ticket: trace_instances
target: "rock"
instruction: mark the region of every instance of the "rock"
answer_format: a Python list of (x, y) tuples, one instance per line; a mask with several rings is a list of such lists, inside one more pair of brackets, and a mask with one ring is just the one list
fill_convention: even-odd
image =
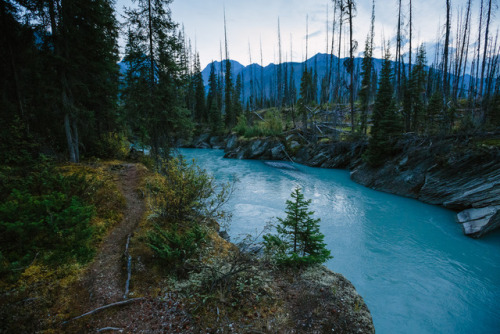
[(457, 218), (463, 225), (465, 234), (474, 237), (479, 237), (500, 226), (498, 222), (500, 215), (497, 211), (500, 206), (500, 171), (498, 167), (500, 160), (500, 151), (483, 151), (463, 145), (455, 140), (442, 140), (434, 143), (428, 138), (428, 142), (424, 141), (419, 144), (401, 142), (395, 148), (395, 155), (379, 168), (371, 168), (363, 161), (352, 170), (351, 177), (354, 181), (374, 189), (408, 197), (412, 197), (424, 202), (442, 206), (457, 211), (462, 211)]
[(296, 141), (291, 141), (290, 144), (290, 149), (293, 151), (300, 147), (300, 143)]
[(224, 140), (222, 137), (218, 136), (214, 136), (209, 139), (210, 146), (214, 149), (219, 149), (223, 147), (224, 145)]
[(248, 158), (253, 159), (257, 159), (261, 157), (265, 151), (267, 147), (267, 142), (259, 139), (253, 142), (250, 147), (248, 154)]
[(204, 134), (203, 134), (193, 140), (194, 146), (196, 148), (209, 148), (211, 147), (208, 141), (210, 136), (210, 135), (206, 133)]
[(310, 166), (317, 167), (321, 165), (328, 159), (328, 155), (325, 152), (321, 151), (320, 150), (309, 162)]
[(225, 230), (221, 230), (223, 231), (219, 231), (218, 233), (220, 237), (227, 241), (230, 241), (230, 237), (227, 231)]
[(286, 163), (276, 162), (265, 162), (263, 163), (271, 167), (280, 169), (295, 170), (297, 171), (298, 169), (294, 166), (290, 164)]
[(232, 135), (228, 137), (226, 144), (226, 149), (229, 150), (234, 149), (238, 141), (238, 139), (237, 135)]
[(476, 238), (480, 237), (486, 233), (499, 227), (500, 227), (500, 205), (495, 207), (489, 207), (468, 209), (458, 213), (457, 217), (457, 221), (463, 225), (464, 234)]
[(273, 160), (284, 160), (286, 157), (284, 144), (280, 143), (278, 145), (274, 146), (271, 150), (271, 156)]

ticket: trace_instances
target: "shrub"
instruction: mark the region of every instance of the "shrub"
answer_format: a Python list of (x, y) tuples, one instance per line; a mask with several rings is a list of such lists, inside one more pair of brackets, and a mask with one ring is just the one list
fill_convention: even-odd
[(89, 223), (95, 212), (94, 207), (86, 205), (76, 196), (70, 197), (66, 194), (57, 191), (39, 195), (33, 194), (25, 190), (21, 191), (14, 189), (6, 201), (0, 205), (0, 229), (2, 253), (12, 268), (23, 266), (27, 264), (35, 258), (37, 254), (42, 253), (42, 260), (62, 262), (73, 259), (82, 263), (91, 259), (93, 252), (91, 241), (95, 230)]
[(308, 207), (312, 200), (305, 200), (300, 188), (296, 188), (291, 194), (292, 200), (287, 200), (286, 218), (278, 218), (277, 235), (269, 234), (264, 235), (264, 245), (268, 254), (271, 254), (279, 264), (290, 265), (306, 265), (318, 263), (322, 263), (331, 258), (330, 251), (326, 249), (326, 245), (323, 241), (325, 236), (319, 231), (319, 225), (320, 219), (312, 219), (314, 212), (308, 210)]
[(113, 132), (108, 132), (100, 136), (99, 140), (95, 144), (95, 150), (94, 155), (99, 158), (110, 159), (114, 158), (121, 159), (125, 159), (129, 152), (129, 148), (130, 144), (125, 136), (121, 134)]
[(169, 229), (165, 229), (156, 224), (153, 230), (147, 234), (147, 244), (155, 253), (159, 258), (168, 262), (179, 262), (188, 259), (194, 255), (200, 248), (201, 243), (205, 240), (207, 233), (198, 225), (182, 230), (178, 228), (178, 225), (174, 225)]
[(229, 183), (221, 186), (217, 185), (214, 179), (194, 163), (189, 163), (181, 157), (175, 157), (164, 163), (161, 169), (162, 175), (158, 174), (154, 177), (150, 178), (146, 181), (146, 189), (150, 196), (151, 205), (153, 208), (153, 216), (165, 220), (163, 223), (168, 222), (186, 222), (188, 218), (201, 217), (213, 219), (220, 219), (226, 217), (226, 213), (220, 210), (221, 206), (227, 201), (232, 189)]

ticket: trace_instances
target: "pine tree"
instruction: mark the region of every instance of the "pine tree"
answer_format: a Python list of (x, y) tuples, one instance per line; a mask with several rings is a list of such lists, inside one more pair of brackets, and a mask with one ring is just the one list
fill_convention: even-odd
[(126, 77), (126, 87), (123, 93), (124, 106), (130, 126), (140, 132), (135, 135), (140, 135), (145, 142), (151, 146), (151, 152), (158, 165), (161, 158), (168, 155), (174, 139), (180, 135), (189, 136), (192, 126), (185, 100), (187, 76), (185, 47), (183, 50), (183, 35), (176, 30), (177, 25), (172, 21), (169, 6), (172, 0), (138, 0), (136, 9), (130, 9), (126, 11), (130, 28), (128, 34), (125, 60), (129, 66)]
[(243, 108), (241, 100), (241, 96), (243, 89), (243, 82), (241, 73), (240, 72), (237, 76), (236, 81), (235, 88), (234, 88), (232, 105), (234, 117), (236, 118), (236, 121), (243, 113)]
[(361, 74), (363, 78), (361, 84), (361, 88), (359, 94), (360, 103), (361, 107), (361, 116), (360, 133), (366, 135), (367, 131), (368, 109), (371, 97), (372, 87), (372, 73), (374, 68), (373, 63), (373, 49), (374, 31), (375, 9), (375, 3), (373, 0), (372, 7), (372, 11), (370, 33), (367, 37), (365, 44), (365, 48), (364, 55), (361, 66), (362, 70)]
[(305, 200), (300, 188), (296, 187), (291, 194), (292, 199), (286, 201), (286, 218), (277, 218), (279, 223), (276, 228), (278, 235), (268, 234), (264, 236), (264, 243), (267, 250), (275, 255), (278, 262), (282, 264), (291, 265), (296, 265), (322, 263), (332, 257), (324, 242), (324, 236), (319, 230), (319, 225), (320, 219), (313, 219), (314, 212), (309, 210), (310, 200)]
[(417, 58), (415, 66), (413, 66), (410, 76), (408, 94), (409, 92), (409, 111), (411, 115), (411, 130), (414, 132), (418, 132), (421, 125), (421, 119), (423, 115), (426, 91), (427, 74), (425, 70), (426, 58), (425, 47), (423, 43), (417, 50)]
[(208, 122), (208, 115), (206, 111), (205, 98), (205, 87), (203, 81), (200, 62), (199, 58), (199, 54), (196, 54), (196, 57), (194, 67), (194, 73), (193, 80), (195, 96), (195, 119), (200, 123), (204, 123)]
[(391, 154), (391, 144), (393, 139), (401, 130), (401, 123), (396, 112), (394, 97), (394, 89), (392, 83), (392, 79), (393, 75), (391, 66), (389, 48), (387, 47), (386, 55), (383, 64), (380, 75), (379, 88), (377, 92), (373, 113), (373, 125), (371, 131), (371, 136), (368, 148), (365, 156), (369, 164), (373, 166), (377, 166), (383, 163), (387, 156)]
[(213, 61), (211, 64), (208, 86), (209, 84), (209, 89), (207, 97), (207, 101), (208, 121), (211, 128), (214, 133), (218, 131), (222, 126), (221, 121), (221, 111), (220, 107), (221, 103), (220, 88), (218, 75), (216, 73), (215, 64)]

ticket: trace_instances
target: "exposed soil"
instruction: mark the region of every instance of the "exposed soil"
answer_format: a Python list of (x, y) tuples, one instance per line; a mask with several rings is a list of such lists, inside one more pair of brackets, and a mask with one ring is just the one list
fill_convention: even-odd
[(126, 208), (123, 221), (111, 231), (100, 247), (94, 262), (90, 267), (87, 275), (84, 281), (89, 294), (89, 307), (94, 308), (121, 300), (124, 296), (126, 275), (124, 254), (128, 236), (132, 234), (137, 227), (144, 213), (144, 204), (137, 192), (140, 177), (137, 165), (133, 164), (119, 165), (119, 186), (126, 200)]
[[(122, 222), (112, 229), (102, 244), (93, 263), (80, 283), (74, 298), (74, 313), (83, 314), (103, 306), (126, 300), (128, 296), (125, 296), (125, 284), (127, 276), (127, 262), (125, 251), (128, 237), (132, 235), (137, 228), (145, 212), (144, 202), (138, 192), (141, 176), (140, 167), (136, 164), (125, 164), (111, 167), (117, 172), (119, 186), (126, 200), (126, 208)], [(182, 305), (173, 294), (160, 299), (156, 296), (145, 296), (140, 299), (131, 299), (130, 303), (111, 307), (84, 317), (61, 324), (59, 329), (65, 332), (85, 333), (108, 332), (133, 333), (172, 333), (189, 331), (189, 322)]]

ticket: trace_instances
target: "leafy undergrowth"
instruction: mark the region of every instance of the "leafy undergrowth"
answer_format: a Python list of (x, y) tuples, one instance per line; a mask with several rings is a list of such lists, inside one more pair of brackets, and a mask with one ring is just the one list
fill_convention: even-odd
[[(130, 297), (145, 297), (149, 302), (154, 300), (160, 306), (139, 316), (146, 323), (155, 316), (164, 320), (151, 325), (150, 333), (174, 332), (193, 333), (318, 333), (334, 331), (338, 333), (374, 333), (370, 312), (351, 284), (344, 278), (327, 270), (322, 266), (313, 266), (306, 268), (283, 268), (261, 254), (258, 243), (249, 238), (237, 246), (219, 236), (219, 225), (213, 217), (207, 216), (206, 206), (215, 205), (209, 199), (218, 196), (217, 186), (199, 170), (192, 174), (194, 168), (177, 161), (175, 166), (170, 166), (170, 174), (152, 174), (145, 177), (141, 188), (148, 211), (137, 232), (131, 241), (130, 252), (134, 259), (131, 288), (133, 292)], [(157, 229), (162, 229), (164, 248), (150, 236)], [(192, 192), (189, 183), (209, 185), (206, 192)], [(195, 227), (202, 232), (203, 238), (191, 238), (190, 234)], [(161, 305), (170, 305), (177, 311), (175, 318)], [(129, 331), (137, 325), (131, 322), (123, 326)], [(137, 307), (130, 307), (125, 314), (135, 314)], [(168, 247), (174, 245), (177, 252), (171, 252)], [(224, 216), (223, 212), (217, 212), (216, 216)], [(177, 200), (168, 200), (169, 195)], [(224, 201), (224, 195), (218, 199)], [(194, 241), (197, 247), (192, 247)]]
[[(82, 284), (88, 276), (88, 261), (78, 261), (78, 257), (60, 262), (46, 262), (41, 254), (15, 275), (2, 276), (2, 300), (0, 306), (0, 332), (88, 333), (114, 329), (129, 333), (141, 332), (154, 333), (310, 333), (332, 332), (343, 333), (374, 333), (369, 311), (350, 283), (340, 275), (332, 273), (321, 266), (285, 269), (262, 254), (260, 245), (250, 238), (237, 245), (228, 242), (219, 235), (219, 223), (231, 215), (221, 209), (231, 193), (231, 185), (219, 185), (199, 168), (180, 159), (172, 159), (164, 165), (160, 173), (155, 173), (139, 168), (139, 190), (130, 185), (124, 193), (130, 195), (130, 191), (136, 191), (144, 202), (146, 210), (142, 220), (130, 239), (128, 252), (132, 257), (132, 275), (129, 294), (119, 300), (124, 303), (75, 320), (71, 319), (103, 305), (88, 303), (90, 290)], [(93, 208), (93, 215), (88, 224), (94, 230), (88, 248), (95, 250), (103, 239), (108, 244), (115, 229), (107, 235), (110, 228), (123, 218), (124, 208), (123, 190), (117, 184), (121, 163), (116, 161), (91, 165), (67, 165), (56, 169), (64, 177), (78, 176), (81, 183), (87, 185), (78, 191), (78, 197), (84, 204)], [(126, 257), (122, 256), (115, 261), (121, 263), (124, 278), (126, 274)], [(90, 275), (98, 285), (107, 285), (99, 277)], [(120, 285), (116, 293), (123, 293)]]
[(42, 158), (21, 173), (4, 165), (1, 176), (8, 179), (8, 184), (4, 183), (7, 194), (0, 208), (0, 226), (2, 230), (0, 286), (0, 332), (36, 332), (59, 320), (55, 314), (72, 303), (74, 283), (80, 278), (102, 239), (111, 227), (121, 220), (125, 203), (115, 181), (116, 176), (111, 172), (114, 162), (90, 165), (69, 165), (57, 166)]

